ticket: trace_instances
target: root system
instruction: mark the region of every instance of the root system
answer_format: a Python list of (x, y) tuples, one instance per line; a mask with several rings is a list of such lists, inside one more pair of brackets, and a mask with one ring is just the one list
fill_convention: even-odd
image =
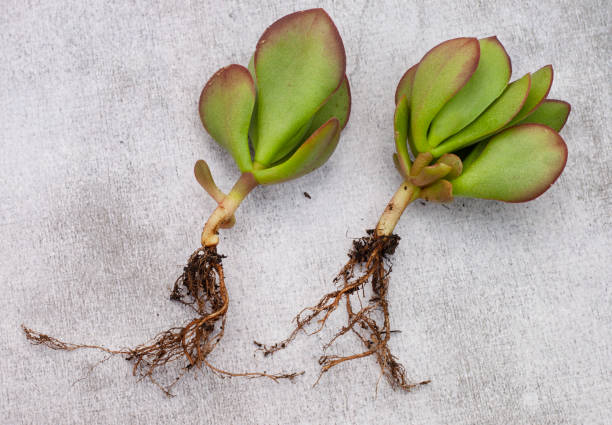
[[(170, 396), (172, 388), (186, 372), (195, 367), (201, 369), (203, 365), (219, 376), (238, 377), (265, 377), (276, 381), (280, 379), (291, 379), (303, 373), (271, 374), (257, 372), (233, 373), (216, 367), (208, 361), (208, 356), (216, 347), (224, 335), (229, 299), (223, 273), (222, 260), (223, 256), (217, 253), (216, 247), (203, 247), (195, 251), (189, 259), (180, 277), (176, 280), (170, 298), (192, 309), (198, 315), (183, 327), (174, 327), (160, 333), (149, 342), (132, 348), (115, 350), (100, 346), (68, 343), (22, 326), (27, 339), (35, 345), (42, 345), (55, 350), (73, 351), (79, 349), (96, 349), (112, 355), (123, 355), (129, 361), (133, 362), (133, 374), (141, 379), (148, 379)], [(168, 384), (161, 384), (156, 377), (158, 370), (173, 362), (184, 362), (179, 375)]]
[[(409, 391), (418, 386), (427, 384), (431, 381), (412, 383), (407, 379), (405, 369), (391, 352), (388, 345), (392, 331), (390, 325), (387, 295), (391, 265), (389, 258), (395, 251), (400, 239), (397, 235), (377, 236), (373, 230), (368, 230), (368, 236), (355, 240), (349, 254), (349, 260), (333, 281), (339, 288), (323, 296), (316, 305), (304, 309), (295, 318), (296, 325), (287, 339), (270, 346), (255, 343), (266, 356), (285, 348), (294, 340), (301, 331), (305, 332), (308, 326), (316, 323), (317, 327), (312, 334), (318, 333), (322, 330), (331, 314), (339, 307), (341, 303), (345, 303), (348, 321), (324, 347), (325, 351), (339, 338), (348, 333), (354, 333), (364, 345), (366, 351), (348, 356), (324, 355), (320, 357), (321, 372), (318, 381), (325, 372), (342, 363), (364, 357), (375, 356), (381, 372), (393, 388)], [(371, 282), (371, 295), (368, 303), (363, 305), (362, 301), (367, 283)], [(355, 301), (359, 301), (357, 310)]]

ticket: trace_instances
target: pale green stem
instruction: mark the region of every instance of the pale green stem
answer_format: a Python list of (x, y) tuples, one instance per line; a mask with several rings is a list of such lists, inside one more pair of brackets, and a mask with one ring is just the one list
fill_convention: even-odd
[(219, 243), (219, 238), (217, 233), (219, 228), (223, 223), (232, 218), (233, 214), (250, 191), (258, 185), (252, 173), (246, 171), (240, 177), (232, 189), (213, 212), (205, 224), (202, 234), (201, 242), (203, 246), (208, 247), (215, 246)]
[(376, 236), (390, 236), (393, 232), (405, 208), (419, 196), (420, 189), (411, 183), (404, 181), (397, 190), (383, 212), (376, 227)]

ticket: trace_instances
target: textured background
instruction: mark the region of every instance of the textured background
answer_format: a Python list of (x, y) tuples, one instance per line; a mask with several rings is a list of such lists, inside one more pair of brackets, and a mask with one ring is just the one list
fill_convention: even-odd
[[(0, 279), (0, 422), (8, 424), (105, 423), (237, 423), (602, 424), (609, 420), (612, 404), (611, 127), (611, 7), (605, 0), (497, 2), (467, 0), (359, 2), (324, 1), (188, 2), (111, 1), (3, 0), (0, 6)], [(574, 108), (563, 134), (571, 151), (566, 170), (554, 188), (532, 203), (517, 205), (462, 199), (449, 206), (416, 204), (408, 209), (396, 231), (404, 238), (396, 257), (391, 289), (392, 327), (404, 331), (393, 336), (392, 347), (414, 379), (432, 379), (432, 384), (410, 395), (393, 391), (382, 381), (376, 395), (377, 365), (369, 358), (333, 370), (313, 390), (321, 344), (332, 334), (299, 339), (293, 347), (268, 360), (253, 354), (252, 340), (275, 341), (288, 333), (290, 317), (329, 288), (352, 240), (373, 225), (400, 180), (391, 163), (393, 94), (400, 75), (437, 42), (463, 35), (484, 36), (497, 34), (512, 58), (514, 78), (553, 62), (556, 79), (550, 97), (568, 100)], [(226, 338), (210, 360), (230, 370), (306, 370), (306, 375), (293, 383), (219, 378), (207, 373), (186, 377), (170, 400), (149, 382), (136, 383), (127, 362), (114, 358), (95, 369), (89, 378), (76, 383), (102, 356), (95, 352), (62, 353), (28, 345), (19, 329), (21, 322), (68, 340), (123, 346), (139, 344), (167, 326), (187, 319), (185, 310), (168, 301), (168, 290), (188, 255), (198, 244), (202, 225), (214, 206), (192, 178), (193, 161), (206, 157), (220, 186), (229, 188), (238, 175), (230, 159), (203, 131), (195, 109), (201, 88), (217, 68), (233, 62), (246, 64), (263, 29), (290, 11), (323, 5), (336, 21), (344, 40), (354, 98), (352, 117), (335, 154), (322, 170), (287, 184), (256, 189), (239, 210), (237, 227), (221, 235), (231, 302)], [(348, 353), (359, 348), (350, 337), (334, 350)]]

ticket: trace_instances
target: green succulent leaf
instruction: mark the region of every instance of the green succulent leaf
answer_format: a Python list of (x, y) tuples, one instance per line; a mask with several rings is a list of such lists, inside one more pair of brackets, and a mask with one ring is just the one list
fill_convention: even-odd
[(409, 116), (408, 101), (406, 95), (403, 95), (397, 104), (394, 116), (394, 136), (395, 140), (398, 163), (402, 175), (406, 176), (410, 173), (411, 162), (407, 145)]
[(271, 164), (282, 162), (287, 159), (296, 150), (299, 145), (330, 119), (334, 117), (338, 119), (342, 130), (347, 124), (350, 113), (351, 100), (350, 93), (350, 89), (347, 77), (345, 76), (341, 84), (338, 88), (330, 97), (325, 104), (305, 126), (298, 131), (285, 145), (279, 152)]
[(404, 95), (408, 102), (408, 106), (410, 104), (415, 74), (419, 64), (417, 63), (407, 70), (401, 78), (396, 89), (395, 100), (396, 106)]
[(511, 121), (514, 116), (521, 110), (530, 90), (531, 81), (530, 74), (528, 74), (507, 86), (502, 95), (473, 122), (432, 150), (435, 157), (463, 148), (486, 138), (500, 130)]
[(445, 179), (441, 179), (430, 185), (422, 189), (420, 193), (420, 197), (425, 200), (431, 202), (451, 202), (453, 199), (453, 188), (452, 183)]
[(338, 119), (334, 117), (317, 130), (285, 161), (270, 168), (254, 170), (253, 174), (256, 180), (261, 184), (272, 184), (290, 180), (304, 175), (314, 170), (324, 164), (329, 158), (337, 146), (341, 129), (340, 124)]
[(533, 123), (546, 125), (558, 132), (564, 127), (570, 112), (571, 108), (570, 104), (564, 101), (558, 100), (547, 99), (542, 102), (538, 108), (519, 123), (520, 124)]
[(506, 127), (513, 126), (521, 121), (538, 108), (539, 105), (544, 101), (550, 90), (553, 80), (553, 70), (552, 65), (547, 65), (532, 74), (531, 79), (531, 85), (529, 93), (521, 110), (511, 121)]
[(414, 176), (409, 176), (408, 181), (417, 186), (421, 187), (426, 186), (446, 176), (453, 170), (452, 166), (444, 163), (439, 162), (435, 164), (427, 166), (422, 169), (418, 175)]
[(349, 119), (351, 107), (351, 94), (348, 79), (345, 74), (340, 85), (332, 95), (328, 99), (324, 105), (319, 109), (312, 119), (308, 133), (308, 137), (325, 123), (334, 117), (338, 119), (341, 129), (344, 129)]
[(452, 168), (446, 176), (449, 180), (457, 177), (462, 173), (463, 168), (463, 164), (459, 156), (455, 154), (444, 154), (439, 158), (437, 162), (439, 163), (446, 164)]
[(285, 142), (273, 159), (271, 163), (273, 165), (282, 162), (288, 158), (300, 145), (306, 138), (312, 126), (312, 118), (304, 126), (298, 130), (298, 132)]
[(473, 121), (494, 101), (499, 97), (507, 86), (511, 75), (511, 67), (510, 60), (503, 46), (495, 36), (479, 40), (480, 54), (477, 68), (467, 83), (444, 106), (432, 121), (427, 138), (429, 145), (434, 147), (466, 126)]
[(213, 75), (204, 88), (201, 94), (199, 104), (199, 112), (202, 123), (210, 135), (222, 146), (229, 151), (242, 172), (251, 170), (252, 164), (248, 141), (248, 133), (255, 102), (255, 88), (253, 80), (248, 70), (242, 66), (234, 64), (223, 68)]
[(469, 161), (464, 161), (464, 169), (462, 174), (452, 181), (454, 195), (458, 196), (499, 200), (509, 202), (523, 202), (531, 200), (541, 195), (551, 186), (561, 173), (567, 160), (567, 147), (558, 133), (546, 126), (539, 124), (525, 124), (505, 130), (477, 147), (481, 152)]
[(411, 140), (418, 152), (428, 151), (430, 147), (427, 141), (427, 133), (432, 120), (450, 99), (466, 84), (476, 69), (479, 61), (480, 51), (478, 40), (474, 38), (458, 38), (441, 43), (432, 49), (424, 56), (416, 70), (412, 87), (410, 107), (411, 113), (410, 129)]
[(478, 158), (486, 146), (489, 140), (483, 140), (472, 147), (468, 148), (469, 152), (462, 160), (463, 169), (467, 168)]
[(249, 71), (254, 81), (256, 82), (255, 62), (255, 55), (254, 53), (251, 57), (247, 66), (247, 68)]
[(344, 77), (346, 60), (343, 44), (337, 29), (325, 11), (321, 9), (312, 9), (285, 16), (270, 26), (261, 37), (257, 45), (254, 60), (254, 65), (257, 83), (257, 116), (255, 161), (266, 166), (274, 162), (279, 156), (280, 151), (290, 152), (296, 145), (287, 148), (287, 142), (300, 143), (294, 137), (310, 120), (331, 95), (338, 88)]

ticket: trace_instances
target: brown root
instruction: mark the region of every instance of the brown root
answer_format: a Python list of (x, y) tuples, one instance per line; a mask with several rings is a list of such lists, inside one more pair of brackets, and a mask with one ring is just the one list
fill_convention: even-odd
[[(112, 355), (122, 355), (134, 364), (133, 374), (141, 379), (148, 379), (164, 391), (166, 395), (171, 396), (171, 389), (185, 373), (194, 367), (200, 368), (205, 366), (217, 375), (232, 377), (264, 377), (277, 381), (281, 379), (291, 379), (303, 373), (271, 374), (256, 372), (234, 373), (215, 367), (206, 358), (216, 347), (224, 334), (229, 298), (224, 279), (222, 260), (223, 256), (218, 254), (215, 247), (204, 247), (196, 250), (191, 256), (181, 275), (176, 281), (170, 298), (193, 309), (198, 316), (182, 327), (174, 327), (160, 333), (150, 341), (134, 348), (114, 350), (102, 346), (67, 343), (55, 338), (32, 330), (22, 325), (26, 337), (32, 344), (45, 346), (55, 350), (72, 351), (78, 349), (96, 349)], [(156, 373), (161, 368), (176, 361), (185, 361), (180, 374), (171, 383), (163, 385), (156, 380)]]
[[(373, 230), (367, 230), (368, 236), (355, 240), (349, 254), (349, 260), (333, 280), (340, 288), (323, 296), (315, 306), (305, 308), (295, 318), (296, 326), (286, 339), (271, 346), (255, 343), (266, 356), (285, 348), (296, 338), (298, 334), (316, 321), (317, 327), (311, 334), (316, 334), (322, 330), (330, 316), (344, 300), (347, 313), (347, 322), (325, 346), (324, 350), (328, 349), (338, 338), (350, 332), (356, 335), (363, 343), (365, 351), (350, 356), (324, 355), (320, 357), (321, 372), (318, 381), (325, 372), (344, 362), (374, 355), (382, 373), (394, 389), (398, 388), (407, 391), (431, 381), (412, 383), (408, 381), (404, 367), (399, 363), (388, 347), (388, 342), (393, 332), (390, 327), (389, 312), (387, 297), (391, 266), (388, 259), (395, 251), (400, 239), (398, 235), (384, 236), (377, 236)], [(367, 282), (371, 282), (371, 297), (368, 304), (362, 306), (359, 291), (364, 292)], [(359, 310), (353, 309), (354, 295), (359, 299)]]

